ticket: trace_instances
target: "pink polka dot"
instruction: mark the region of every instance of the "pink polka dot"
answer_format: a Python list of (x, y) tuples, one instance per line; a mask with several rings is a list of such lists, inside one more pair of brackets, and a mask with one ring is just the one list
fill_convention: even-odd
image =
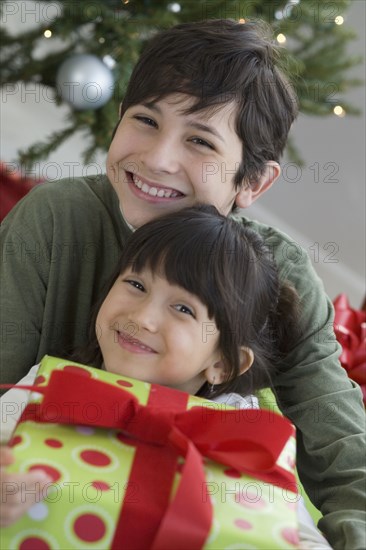
[(244, 491), (240, 493), (236, 493), (234, 501), (247, 508), (254, 509), (263, 509), (266, 505), (265, 501), (259, 497), (257, 493), (252, 493), (248, 491)]
[(46, 380), (46, 378), (42, 375), (38, 375), (40, 376), (37, 376), (34, 383), (35, 385), (39, 385), (45, 382)]
[(229, 468), (224, 470), (224, 474), (229, 477), (235, 478), (239, 478), (241, 477), (241, 473), (237, 470), (233, 468)]
[(98, 480), (96, 480), (92, 482), (92, 486), (98, 490), (103, 491), (107, 491), (110, 489), (110, 485), (108, 483)]
[(294, 461), (293, 457), (289, 456), (287, 458), (287, 462), (288, 466), (292, 469), (295, 468), (295, 459)]
[(50, 550), (51, 547), (49, 545), (45, 540), (38, 537), (31, 537), (24, 539), (21, 543), (18, 550)]
[(80, 455), (82, 460), (87, 463), (95, 466), (99, 466), (101, 467), (109, 465), (111, 462), (111, 460), (108, 455), (102, 452), (90, 449), (84, 451), (82, 451)]
[(297, 503), (295, 502), (286, 502), (286, 506), (291, 510), (296, 510), (297, 506)]
[(125, 380), (120, 379), (119, 381), (118, 379), (116, 383), (121, 386), (126, 387), (133, 387), (133, 384), (132, 383)]
[(16, 435), (9, 441), (8, 445), (9, 447), (13, 447), (19, 444), (23, 441), (23, 438), (21, 436), (17, 435)]
[(293, 545), (294, 546), (298, 546), (299, 544), (299, 538), (298, 533), (296, 529), (291, 527), (287, 527), (287, 528), (282, 529), (281, 534), (282, 538), (287, 542)]
[(249, 522), (243, 519), (235, 519), (234, 522), (235, 526), (243, 530), (249, 530), (253, 528), (253, 525)]
[(73, 526), (75, 534), (82, 540), (88, 542), (95, 542), (101, 539), (104, 535), (106, 531), (106, 527), (104, 521), (98, 516), (94, 514), (88, 513), (90, 514), (84, 514), (78, 517), (75, 521)]
[(52, 480), (54, 482), (58, 481), (61, 477), (61, 473), (57, 469), (50, 466), (46, 464), (33, 464), (29, 469), (29, 471), (38, 470), (43, 470)]
[(85, 369), (81, 367), (73, 365), (66, 365), (62, 370), (73, 373), (81, 375), (86, 377), (91, 378), (91, 373)]
[(47, 439), (43, 442), (48, 446), (54, 448), (59, 448), (63, 446), (63, 443), (60, 441), (56, 439)]

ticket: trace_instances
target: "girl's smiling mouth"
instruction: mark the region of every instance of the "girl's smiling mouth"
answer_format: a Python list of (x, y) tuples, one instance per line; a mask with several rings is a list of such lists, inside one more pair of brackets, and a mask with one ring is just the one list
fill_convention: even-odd
[(149, 354), (156, 354), (157, 351), (135, 338), (134, 338), (129, 334), (123, 331), (117, 330), (116, 333), (119, 345), (123, 348), (131, 352), (135, 353), (144, 354), (144, 353)]
[(139, 196), (143, 195), (145, 199), (146, 198), (154, 200), (176, 199), (186, 197), (183, 193), (175, 189), (168, 187), (164, 187), (158, 184), (150, 182), (134, 173), (128, 172), (126, 171), (127, 176), (127, 180), (134, 193)]

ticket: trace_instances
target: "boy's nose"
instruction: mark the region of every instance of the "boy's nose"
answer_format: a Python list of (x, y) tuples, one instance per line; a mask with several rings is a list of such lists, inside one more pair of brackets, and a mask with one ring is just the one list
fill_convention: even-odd
[(155, 137), (153, 141), (149, 143), (145, 150), (140, 155), (140, 160), (150, 173), (168, 173), (172, 174), (178, 172), (180, 168), (179, 153), (179, 147), (172, 137), (167, 134), (167, 135)]

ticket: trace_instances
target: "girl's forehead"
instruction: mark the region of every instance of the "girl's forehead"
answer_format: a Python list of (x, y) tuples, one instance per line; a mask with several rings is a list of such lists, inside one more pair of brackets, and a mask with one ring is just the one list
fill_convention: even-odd
[(205, 307), (207, 307), (202, 298), (192, 290), (188, 289), (178, 281), (172, 280), (167, 276), (164, 265), (163, 261), (159, 261), (161, 262), (153, 269), (149, 266), (145, 265), (136, 270), (133, 266), (130, 266), (121, 272), (121, 276), (127, 275), (127, 274), (139, 276), (145, 278), (146, 282), (149, 281), (153, 284), (158, 284), (163, 282), (164, 286), (167, 286), (175, 290), (180, 291), (186, 294), (191, 296), (194, 300), (198, 302)]

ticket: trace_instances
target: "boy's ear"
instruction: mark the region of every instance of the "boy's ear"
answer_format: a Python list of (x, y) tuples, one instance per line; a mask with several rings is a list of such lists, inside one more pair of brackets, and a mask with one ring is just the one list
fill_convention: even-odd
[(279, 164), (274, 161), (267, 161), (265, 169), (262, 175), (256, 184), (246, 185), (242, 187), (237, 194), (235, 200), (236, 206), (239, 208), (247, 208), (265, 192), (269, 189), (279, 176), (281, 171)]

